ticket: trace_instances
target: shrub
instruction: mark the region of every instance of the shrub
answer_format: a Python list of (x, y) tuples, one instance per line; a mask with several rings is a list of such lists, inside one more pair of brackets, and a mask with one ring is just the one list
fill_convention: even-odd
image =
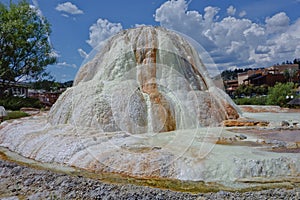
[(24, 107), (28, 107), (39, 108), (39, 110), (42, 106), (42, 105), (38, 99), (29, 98), (25, 98), (19, 97), (9, 96), (11, 97), (4, 97), (0, 98), (0, 105), (4, 106), (6, 110), (20, 110), (20, 108)]
[(295, 92), (294, 90), (297, 86), (297, 85), (291, 82), (287, 82), (289, 83), (276, 83), (276, 85), (274, 87), (270, 88), (268, 93), (267, 104), (270, 105), (278, 105), (282, 107), (286, 107), (289, 100), (291, 99), (286, 99), (286, 96), (295, 96)]
[(266, 105), (267, 96), (255, 96), (257, 97), (245, 98), (240, 98), (234, 99), (234, 102), (239, 105)]

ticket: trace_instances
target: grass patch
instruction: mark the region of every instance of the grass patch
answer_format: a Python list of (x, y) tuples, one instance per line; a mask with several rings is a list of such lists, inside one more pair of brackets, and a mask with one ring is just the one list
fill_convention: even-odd
[(7, 112), (7, 116), (3, 118), (5, 119), (4, 120), (16, 119), (29, 116), (30, 115), (26, 113), (21, 111), (10, 111), (12, 112)]
[(255, 97), (247, 98), (239, 98), (233, 99), (236, 104), (241, 105), (266, 105), (267, 100), (267, 96), (253, 96)]

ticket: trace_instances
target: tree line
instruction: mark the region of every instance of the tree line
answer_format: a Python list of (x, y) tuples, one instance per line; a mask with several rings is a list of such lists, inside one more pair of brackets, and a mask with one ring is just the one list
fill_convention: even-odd
[(242, 105), (277, 105), (283, 107), (289, 107), (288, 102), (295, 98), (296, 98), (300, 97), (296, 90), (298, 86), (298, 84), (292, 82), (289, 82), (285, 83), (276, 83), (274, 87), (270, 87), (262, 85), (263, 86), (241, 85), (240, 85), (235, 94), (236, 95), (233, 99), (237, 104)]
[[(238, 74), (241, 73), (246, 72), (252, 70), (266, 69), (263, 67), (261, 68), (237, 68), (233, 70), (226, 70), (222, 71), (221, 76), (224, 82), (225, 81), (232, 80), (236, 80), (238, 78)], [(299, 71), (300, 69), (300, 58), (295, 58), (293, 61), (293, 62), (287, 60), (287, 61), (282, 62), (282, 64), (298, 64), (299, 66)], [(292, 73), (287, 71), (285, 73), (285, 76), (289, 76), (290, 77), (291, 75), (287, 73)], [(274, 64), (274, 66), (279, 65), (281, 64), (276, 63), (278, 64)]]

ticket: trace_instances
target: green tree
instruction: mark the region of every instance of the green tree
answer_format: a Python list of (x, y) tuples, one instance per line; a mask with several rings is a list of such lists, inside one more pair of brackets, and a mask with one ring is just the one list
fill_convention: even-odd
[(293, 62), (293, 64), (298, 64), (300, 70), (300, 58), (295, 58)]
[(267, 95), (268, 91), (268, 87), (267, 85), (263, 85), (259, 86), (249, 85), (242, 84), (238, 86), (238, 87), (234, 93), (235, 96), (239, 98), (240, 97), (245, 97), (245, 96), (249, 97), (254, 96)]
[(273, 87), (269, 88), (269, 90), (267, 98), (267, 104), (270, 105), (278, 105), (282, 107), (285, 107), (290, 99), (285, 98), (288, 96), (294, 96), (295, 98), (295, 89), (297, 85), (291, 82), (287, 82), (289, 83), (275, 83), (277, 84)]
[(298, 70), (294, 69), (285, 69), (283, 73), (285, 78), (288, 82), (292, 82), (296, 77)]
[(268, 85), (259, 85), (261, 86), (256, 86), (255, 89), (255, 93), (258, 95), (267, 95), (268, 93)]
[(38, 90), (42, 89), (47, 91), (51, 91), (54, 90), (60, 86), (61, 85), (53, 80), (40, 80), (42, 81), (37, 81), (33, 83), (32, 84), (33, 89), (37, 89)]
[(56, 57), (50, 43), (49, 38), (51, 32), (50, 25), (44, 17), (40, 16), (37, 10), (32, 7), (24, 0), (23, 0), (15, 4), (11, 2), (9, 6), (6, 6), (0, 2), (0, 80), (5, 88), (11, 82), (17, 82), (24, 79), (35, 80), (48, 75), (46, 72), (46, 65), (53, 64), (56, 62)]

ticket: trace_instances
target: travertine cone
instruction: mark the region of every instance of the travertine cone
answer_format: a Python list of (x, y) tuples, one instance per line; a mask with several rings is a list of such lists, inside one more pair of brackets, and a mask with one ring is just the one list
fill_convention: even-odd
[[(236, 107), (223, 91), (216, 88), (200, 58), (198, 52), (180, 35), (160, 27), (141, 27), (121, 32), (109, 39), (93, 59), (85, 64), (79, 71), (74, 82), (74, 86), (70, 90), (63, 94), (51, 111), (49, 119), (52, 124), (74, 123), (76, 126), (97, 128), (107, 132), (124, 130), (133, 133), (142, 133), (149, 132), (150, 124), (154, 132), (164, 132), (178, 129), (195, 128), (199, 126), (216, 126), (226, 119), (239, 117)], [(190, 124), (189, 120), (197, 120)], [(146, 101), (149, 95), (150, 102)]]

